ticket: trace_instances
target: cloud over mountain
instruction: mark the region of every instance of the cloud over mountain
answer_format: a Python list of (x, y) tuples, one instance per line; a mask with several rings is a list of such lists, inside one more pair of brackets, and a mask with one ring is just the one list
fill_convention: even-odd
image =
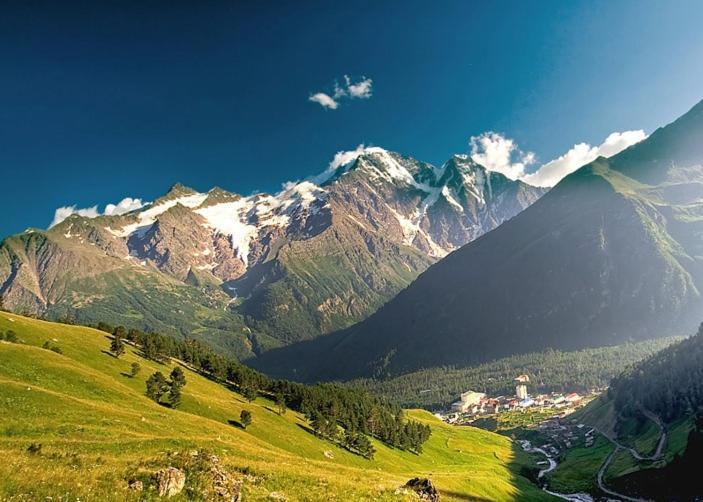
[(599, 156), (610, 157), (648, 137), (643, 130), (632, 130), (622, 132), (612, 132), (600, 145), (594, 146), (584, 142), (576, 144), (564, 154), (555, 159), (543, 164), (530, 174), (526, 172), (527, 168), (535, 163), (536, 158), (534, 153), (522, 151), (514, 140), (496, 132), (490, 131), (470, 138), (471, 154), (472, 159), (489, 170), (501, 173), (513, 180), (518, 179), (535, 186), (548, 187), (556, 185), (561, 179), (594, 160)]
[(97, 205), (87, 208), (79, 208), (75, 205), (61, 207), (56, 209), (54, 217), (49, 227), (49, 229), (60, 223), (73, 214), (77, 214), (81, 216), (92, 218), (103, 215), (107, 216), (124, 214), (143, 207), (145, 204), (141, 199), (129, 197), (126, 197), (116, 204), (107, 204), (103, 213), (100, 213)]
[(648, 137), (643, 130), (630, 130), (632, 131), (617, 132), (611, 133), (599, 146), (592, 146), (586, 143), (580, 143), (575, 145), (563, 155), (543, 165), (536, 171), (523, 177), (522, 180), (535, 186), (551, 187), (557, 184), (561, 179), (575, 171), (582, 166), (587, 164), (599, 157), (610, 157)]

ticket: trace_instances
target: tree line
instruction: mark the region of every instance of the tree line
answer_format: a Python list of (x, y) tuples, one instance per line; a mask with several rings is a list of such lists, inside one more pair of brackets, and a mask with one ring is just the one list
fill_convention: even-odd
[(569, 352), (554, 350), (512, 356), (475, 366), (459, 368), (450, 366), (422, 370), (385, 380), (365, 379), (353, 380), (349, 385), (366, 389), (404, 407), (421, 407), (435, 410), (445, 408), (463, 392), (470, 390), (486, 393), (491, 396), (512, 394), (516, 391), (514, 379), (517, 375), (526, 374), (530, 377), (529, 393), (566, 392), (586, 392), (594, 389), (607, 387), (612, 379), (622, 371), (624, 366), (638, 362), (652, 355), (680, 339), (674, 338), (664, 338), (608, 347), (592, 348)]
[[(123, 339), (139, 347), (142, 357), (163, 363), (172, 358), (182, 361), (192, 369), (211, 379), (232, 387), (250, 402), (260, 395), (273, 399), (279, 413), (284, 413), (286, 408), (299, 412), (308, 419), (312, 432), (333, 442), (355, 453), (369, 458), (373, 457), (373, 448), (367, 436), (373, 437), (392, 447), (419, 453), (430, 435), (430, 427), (406, 418), (401, 407), (364, 390), (336, 384), (320, 384), (312, 386), (284, 380), (273, 379), (237, 361), (214, 352), (208, 345), (193, 339), (179, 340), (163, 335), (99, 323), (97, 328), (113, 335), (111, 350), (116, 355), (124, 352)], [(165, 376), (158, 377), (152, 376), (152, 399), (166, 397), (171, 404), (172, 388)], [(172, 373), (170, 382), (175, 381)]]

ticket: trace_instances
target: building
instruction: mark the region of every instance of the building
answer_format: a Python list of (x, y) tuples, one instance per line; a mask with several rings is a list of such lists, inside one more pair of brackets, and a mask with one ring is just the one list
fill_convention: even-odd
[(469, 412), (475, 406), (479, 405), (482, 400), (486, 398), (486, 394), (472, 391), (468, 391), (461, 394), (460, 400), (456, 402), (451, 405), (453, 411), (464, 413)]
[(565, 401), (571, 404), (576, 404), (580, 402), (583, 398), (577, 393), (571, 393), (566, 396), (565, 397)]
[(523, 401), (528, 398), (527, 385), (529, 381), (529, 376), (523, 374), (514, 379), (517, 383), (516, 388), (516, 396), (519, 400)]

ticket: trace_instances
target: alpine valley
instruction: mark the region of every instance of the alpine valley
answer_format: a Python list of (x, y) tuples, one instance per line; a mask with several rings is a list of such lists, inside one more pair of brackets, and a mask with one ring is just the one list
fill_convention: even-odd
[(0, 180), (0, 502), (648, 502), (703, 502), (703, 265), (703, 1), (690, 0), (530, 2), (267, 2), (4, 2), (0, 19)]
[(125, 214), (91, 218), (73, 215), (46, 230), (32, 229), (5, 239), (0, 247), (0, 298), (6, 309), (31, 315), (82, 323), (103, 322), (183, 337), (198, 337), (221, 351), (246, 359), (276, 347), (313, 338), (346, 327), (367, 317), (410, 283), (432, 263), (505, 222), (537, 200), (545, 191), (485, 169), (464, 155), (455, 155), (439, 168), (377, 147), (359, 147), (356, 151), (339, 153), (324, 173), (302, 182), (287, 183), (278, 195), (260, 194), (242, 196), (216, 187), (203, 194), (177, 183), (167, 194), (144, 207)]
[(425, 368), (447, 365), (467, 366), (506, 356), (548, 349), (574, 350), (692, 332), (703, 317), (703, 140), (703, 101), (673, 123), (654, 132), (647, 139), (608, 159), (601, 157), (568, 176), (539, 201), (500, 227), (454, 252), (422, 273), (411, 285), (366, 320), (347, 329), (313, 341), (269, 352), (255, 363), (264, 371), (309, 380), (398, 375)]

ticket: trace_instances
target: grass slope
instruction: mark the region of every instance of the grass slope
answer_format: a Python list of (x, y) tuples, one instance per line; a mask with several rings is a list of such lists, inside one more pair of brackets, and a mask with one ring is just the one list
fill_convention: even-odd
[[(401, 500), (408, 495), (396, 494), (395, 489), (413, 476), (429, 476), (439, 488), (445, 500), (540, 500), (548, 497), (518, 474), (534, 464), (507, 438), (473, 428), (456, 428), (444, 424), (425, 411), (410, 411), (409, 416), (432, 425), (432, 435), (422, 455), (394, 450), (374, 441), (377, 452), (374, 460), (365, 460), (316, 437), (306, 431), (304, 418), (291, 411), (279, 417), (270, 401), (260, 398), (251, 404), (224, 387), (186, 369), (187, 382), (181, 407), (176, 410), (157, 405), (144, 396), (145, 379), (157, 369), (167, 374), (171, 368), (141, 358), (131, 347), (119, 360), (106, 353), (110, 341), (104, 333), (87, 328), (45, 322), (1, 312), (0, 330), (14, 330), (23, 343), (0, 342), (0, 456), (0, 499), (40, 500), (50, 496), (86, 500), (136, 500), (139, 496), (127, 488), (126, 478), (136, 469), (156, 470), (169, 464), (167, 453), (205, 447), (217, 454), (228, 469), (254, 473), (255, 480), (244, 483), (245, 500), (264, 500), (273, 492), (283, 493), (289, 500)], [(253, 423), (246, 431), (228, 424), (245, 408), (252, 411)], [(134, 378), (127, 376), (131, 362), (140, 362), (142, 372)], [(26, 451), (31, 442), (42, 443), (41, 454), (31, 454)], [(47, 341), (62, 349), (61, 355), (40, 347)]]

